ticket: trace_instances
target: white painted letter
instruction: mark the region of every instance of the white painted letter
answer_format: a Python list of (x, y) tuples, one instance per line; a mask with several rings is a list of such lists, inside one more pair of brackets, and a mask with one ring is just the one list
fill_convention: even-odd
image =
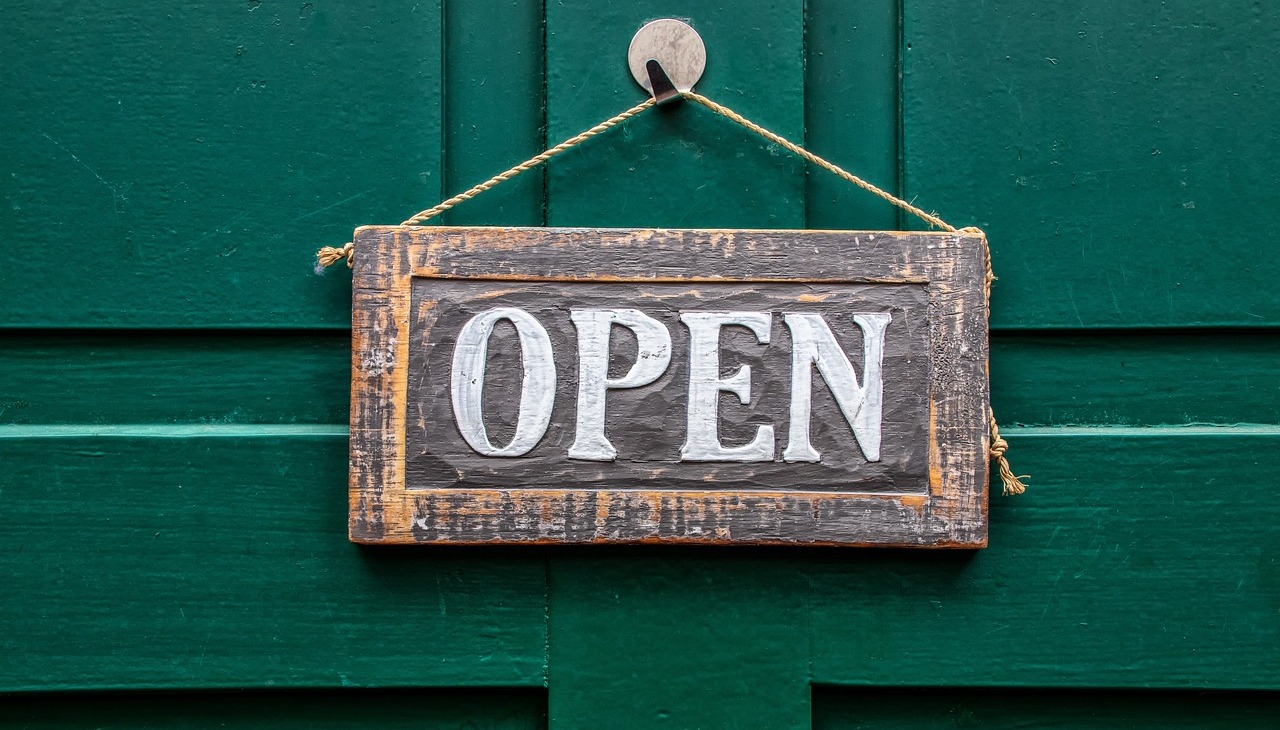
[[(572, 309), (570, 315), (578, 335), (579, 372), (576, 429), (575, 441), (567, 453), (570, 458), (597, 461), (610, 461), (616, 458), (616, 449), (605, 436), (604, 429), (607, 390), (641, 387), (653, 383), (666, 371), (671, 359), (671, 339), (667, 326), (635, 309)], [(617, 379), (609, 379), (610, 339), (613, 323), (632, 329), (637, 339), (637, 360), (626, 375)]]
[(719, 395), (722, 391), (737, 395), (741, 404), (750, 404), (750, 367), (744, 364), (734, 375), (720, 379), (720, 331), (723, 326), (738, 325), (750, 329), (761, 344), (769, 344), (772, 316), (769, 312), (706, 312), (702, 313), (683, 313), (680, 318), (690, 330), (689, 380), (686, 440), (681, 451), (681, 460), (700, 461), (771, 461), (775, 455), (774, 432), (772, 426), (759, 426), (754, 440), (744, 446), (724, 447), (718, 436)]
[(863, 366), (864, 384), (860, 387), (851, 363), (821, 315), (784, 313), (783, 318), (792, 335), (792, 375), (789, 435), (783, 457), (786, 462), (817, 462), (822, 459), (810, 442), (811, 398), (811, 366), (815, 365), (831, 391), (865, 458), (872, 462), (880, 460), (881, 419), (883, 400), (882, 366), (885, 332), (892, 316), (887, 313), (862, 313), (851, 316), (863, 333)]
[[(499, 307), (480, 313), (467, 322), (459, 334), (453, 355), (451, 379), (452, 403), (455, 418), (463, 438), (473, 450), (485, 456), (500, 457), (519, 457), (531, 451), (543, 437), (549, 424), (555, 397), (556, 376), (550, 338), (541, 324), (524, 310), (512, 307)], [(515, 433), (510, 443), (501, 448), (495, 447), (489, 440), (482, 417), (482, 397), (489, 340), (496, 322), (506, 319), (516, 327), (519, 338), (523, 368), (522, 390)]]

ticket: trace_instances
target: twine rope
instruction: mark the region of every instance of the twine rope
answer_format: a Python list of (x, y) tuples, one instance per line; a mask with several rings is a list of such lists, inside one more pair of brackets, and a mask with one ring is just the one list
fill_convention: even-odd
[(957, 232), (957, 228), (947, 223), (935, 215), (925, 211), (891, 194), (773, 132), (751, 121), (729, 108), (693, 91), (683, 93), (685, 97), (731, 120), (767, 140), (828, 171), (891, 204), (916, 216), (931, 226), (950, 232)]
[[(443, 213), (461, 203), (546, 162), (552, 158), (633, 117), (656, 105), (656, 101), (652, 96), (642, 102), (610, 118), (477, 185), (434, 206), (419, 212), (402, 222), (402, 226), (418, 225)], [(349, 242), (340, 247), (322, 247), (317, 254), (317, 260), (321, 268), (327, 267), (345, 258), (349, 269), (353, 264), (353, 242)]]
[[(954, 233), (965, 233), (979, 236), (983, 243), (985, 269), (983, 286), (988, 318), (992, 284), (995, 279), (990, 250), (985, 233), (977, 227), (956, 228), (933, 213), (928, 212), (890, 193), (744, 117), (733, 110), (693, 91), (685, 91), (682, 96), (734, 122), (757, 135), (828, 171), (871, 194), (917, 217), (935, 228)], [(435, 206), (421, 211), (402, 222), (402, 226), (419, 225), (470, 199), (539, 165), (562, 153), (655, 106), (657, 101), (651, 96), (642, 102)], [(1000, 435), (994, 412), (988, 409), (990, 439), (989, 458), (996, 462), (1005, 496), (1025, 493), (1027, 475), (1014, 475), (1005, 455), (1010, 445)], [(349, 268), (354, 264), (354, 243), (348, 242), (340, 247), (322, 247), (317, 253), (318, 266), (323, 268), (345, 259)]]

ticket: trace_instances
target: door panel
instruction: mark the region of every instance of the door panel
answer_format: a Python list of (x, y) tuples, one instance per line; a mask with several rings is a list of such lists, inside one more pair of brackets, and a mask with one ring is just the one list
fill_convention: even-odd
[[(0, 622), (0, 708), (57, 727), (92, 718), (122, 726), (373, 721), (536, 727), (545, 711), (553, 727), (927, 727), (952, 720), (1056, 726), (1154, 723), (1251, 725), (1274, 712), (1280, 573), (1270, 489), (1279, 466), (1276, 257), (1257, 220), (1276, 200), (1277, 41), (1280, 15), (1180, 0), (1143, 11), (1091, 0), (1040, 7), (952, 2), (662, 2), (253, 3), (154, 8), (12, 3), (0, 9), (0, 112), (0, 230), (11, 259), (0, 274)], [(1026, 497), (991, 500), (991, 548), (974, 554), (875, 551), (636, 548), (374, 550), (345, 539), (350, 279), (345, 267), (314, 271), (314, 248), (346, 241), (356, 224), (396, 222), (644, 99), (622, 65), (628, 40), (641, 22), (666, 15), (689, 18), (706, 39), (711, 60), (698, 90), (956, 224), (984, 226), (994, 249), (992, 395), (1017, 471), (1034, 475)], [(692, 103), (648, 113), (447, 214), (454, 224), (890, 228), (915, 222)], [(265, 695), (204, 695), (204, 690), (259, 688)], [(348, 685), (409, 688), (385, 696)]]

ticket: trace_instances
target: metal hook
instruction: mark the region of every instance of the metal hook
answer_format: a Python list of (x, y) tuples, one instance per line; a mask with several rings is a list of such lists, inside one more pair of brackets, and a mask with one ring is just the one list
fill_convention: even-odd
[(646, 63), (646, 69), (649, 77), (651, 92), (659, 106), (674, 101), (678, 101), (683, 98), (663, 69), (660, 63), (655, 59), (649, 59)]
[(684, 92), (691, 91), (702, 75), (706, 62), (706, 49), (700, 36), (690, 25), (677, 19), (665, 18), (646, 23), (634, 36), (628, 50), (628, 65), (634, 79), (661, 104), (681, 99)]

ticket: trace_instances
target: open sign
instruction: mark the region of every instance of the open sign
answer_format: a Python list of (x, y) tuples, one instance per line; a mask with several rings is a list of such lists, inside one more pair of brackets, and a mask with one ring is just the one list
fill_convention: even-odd
[(974, 545), (985, 540), (986, 462), (986, 324), (981, 289), (981, 240), (958, 234), (367, 228), (359, 230), (353, 310), (352, 537), (367, 542), (556, 542), (670, 540), (685, 541), (932, 545)]

